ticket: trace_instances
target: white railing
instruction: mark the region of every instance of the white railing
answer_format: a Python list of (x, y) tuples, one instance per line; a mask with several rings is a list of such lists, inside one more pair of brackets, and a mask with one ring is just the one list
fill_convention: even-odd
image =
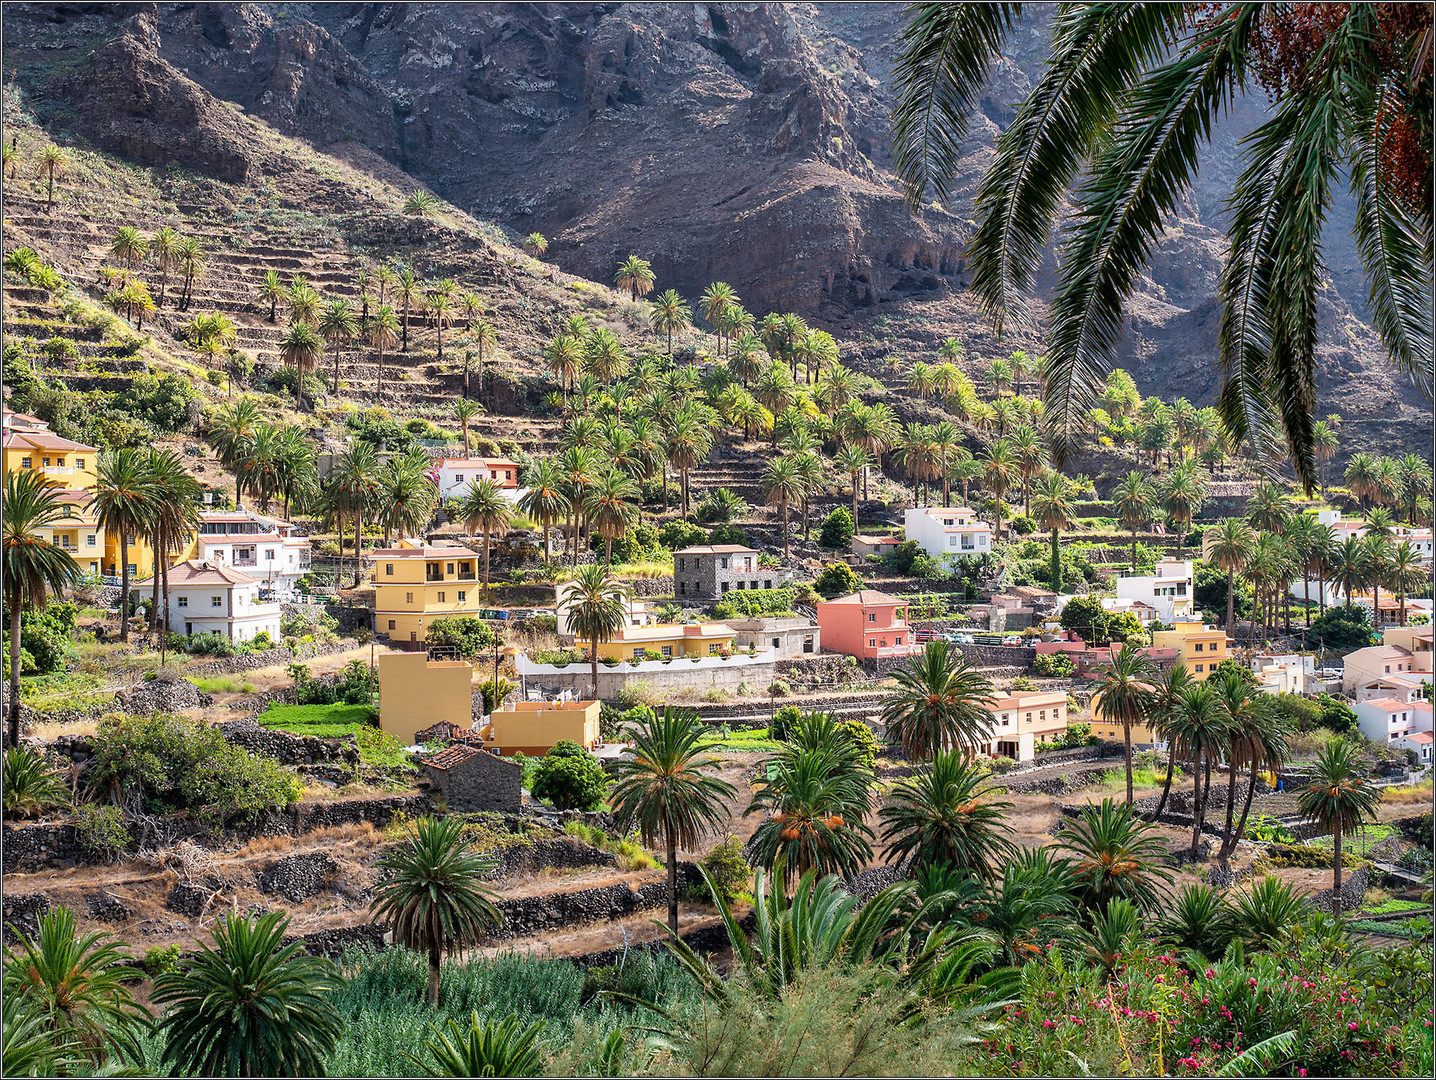
[[(751, 655), (746, 652), (733, 653), (727, 660), (720, 656), (679, 657), (663, 660), (630, 661), (626, 660), (607, 664), (602, 658), (599, 662), (599, 672), (650, 672), (673, 668), (680, 670), (704, 670), (722, 667), (744, 666), (763, 663), (772, 663), (776, 658), (775, 650), (770, 647)], [(567, 672), (590, 671), (591, 661), (585, 660), (564, 665), (544, 664), (531, 661), (525, 653), (520, 653), (515, 659), (516, 672), (523, 676), (543, 675)]]

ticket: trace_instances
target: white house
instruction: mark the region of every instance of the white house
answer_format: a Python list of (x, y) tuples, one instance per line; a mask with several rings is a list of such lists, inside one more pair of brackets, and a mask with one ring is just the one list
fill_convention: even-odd
[(1297, 653), (1293, 654), (1262, 654), (1251, 657), (1248, 661), (1249, 669), (1258, 677), (1260, 690), (1267, 693), (1288, 693), (1305, 694), (1315, 692), (1315, 656)]
[(436, 481), (441, 499), (463, 498), (474, 483), (487, 479), (497, 486), (503, 494), (511, 500), (518, 498), (518, 485), (519, 465), (512, 460), (501, 458), (466, 457), (462, 458), (440, 458), (435, 461), (437, 472)]
[(1167, 623), (1190, 619), (1193, 615), (1193, 561), (1164, 558), (1156, 562), (1153, 575), (1123, 575), (1116, 579), (1116, 596), (1118, 600), (1137, 601), (1155, 610), (1157, 620)]
[(1423, 766), (1431, 765), (1432, 759), (1433, 733), (1429, 731), (1422, 731), (1398, 738), (1391, 744), (1400, 749), (1414, 751), (1417, 755), (1419, 764)]
[(1389, 744), (1414, 733), (1432, 731), (1432, 704), (1425, 701), (1404, 702), (1391, 698), (1374, 698), (1355, 705), (1359, 728), (1363, 735), (1374, 743)]
[(988, 523), (978, 520), (974, 511), (967, 507), (918, 507), (904, 509), (904, 526), (906, 538), (916, 541), (923, 551), (936, 560), (954, 561), (966, 557), (976, 557), (989, 553), (992, 548), (992, 528)]
[(290, 522), (242, 509), (235, 511), (208, 511), (202, 512), (197, 541), (197, 560), (235, 568), (262, 583), (266, 592), (284, 600), (294, 596), (299, 579), (310, 572), (311, 564), (311, 541)]
[[(168, 615), (171, 631), (188, 635), (215, 633), (239, 641), (250, 641), (261, 632), (267, 632), (274, 641), (280, 638), (281, 605), (277, 600), (260, 598), (265, 592), (262, 582), (240, 571), (221, 564), (190, 559), (170, 567), (168, 573), (169, 608)], [(151, 594), (153, 577), (132, 583), (131, 592), (141, 597)]]
[(1343, 692), (1360, 702), (1369, 699), (1405, 697), (1411, 689), (1432, 681), (1432, 672), (1419, 667), (1415, 656), (1410, 649), (1397, 645), (1386, 644), (1354, 650), (1343, 658)]

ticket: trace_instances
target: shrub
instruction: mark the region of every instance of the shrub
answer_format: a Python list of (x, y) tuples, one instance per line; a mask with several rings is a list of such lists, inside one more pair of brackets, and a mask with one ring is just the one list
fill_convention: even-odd
[(1365, 607), (1354, 606), (1332, 608), (1312, 622), (1307, 634), (1308, 640), (1315, 640), (1320, 648), (1342, 652), (1346, 652), (1371, 645), (1376, 640), (1371, 630), (1370, 615)]
[(88, 803), (77, 808), (75, 827), (75, 842), (84, 850), (107, 861), (113, 861), (123, 854), (131, 841), (130, 833), (125, 824), (123, 811), (117, 806)]
[(140, 965), (147, 975), (152, 978), (173, 970), (177, 967), (180, 954), (180, 949), (177, 944), (163, 947), (154, 947), (146, 951)]
[(821, 546), (833, 549), (847, 549), (851, 543), (855, 530), (855, 525), (850, 511), (844, 507), (837, 507), (828, 514), (822, 522), (819, 541)]
[(1018, 535), (1025, 536), (1034, 532), (1036, 528), (1036, 524), (1031, 517), (1024, 515), (1020, 515), (1010, 521), (1010, 526), (1013, 532)]
[(910, 575), (914, 560), (925, 554), (916, 540), (905, 540), (883, 559), (883, 563), (900, 575)]
[(302, 791), (298, 780), (270, 758), (254, 755), (227, 742), (218, 730), (202, 720), (160, 713), (145, 716), (110, 715), (103, 719), (94, 741), (91, 788), (102, 795), (117, 789), (138, 794), (151, 812), (186, 810), (219, 825), (233, 818), (247, 819), (273, 808), (289, 805), (298, 800)]
[(1047, 677), (1056, 677), (1063, 678), (1072, 677), (1075, 673), (1075, 665), (1071, 657), (1063, 653), (1041, 653), (1036, 656), (1033, 663), (1033, 669), (1036, 674)]
[(1357, 727), (1358, 719), (1354, 711), (1341, 700), (1323, 692), (1317, 696), (1317, 704), (1320, 709), (1319, 725), (1339, 734), (1353, 730)]
[(792, 725), (802, 717), (802, 710), (796, 706), (785, 706), (775, 711), (769, 730), (770, 738), (779, 741), (787, 741)]
[(1031, 692), (1037, 689), (1035, 682), (1030, 678), (1026, 676), (1017, 676), (1012, 680), (1011, 689), (1015, 692)]
[(471, 616), (448, 616), (434, 619), (428, 626), (427, 641), (429, 645), (452, 646), (461, 657), (473, 657), (494, 646), (495, 635), (486, 622)]
[(1286, 717), (1292, 726), (1297, 730), (1305, 732), (1322, 725), (1322, 705), (1295, 693), (1283, 693), (1271, 696), (1270, 700), (1272, 708)]
[(731, 590), (714, 606), (713, 613), (716, 619), (755, 618), (771, 615), (791, 614), (796, 592), (791, 588), (750, 590)]
[(707, 541), (707, 532), (699, 526), (682, 520), (667, 523), (659, 530), (659, 540), (662, 546), (672, 551), (691, 546), (702, 545)]
[(501, 677), (487, 679), (480, 687), (484, 712), (491, 715), (516, 688), (512, 682)]
[(750, 509), (749, 505), (740, 495), (725, 487), (711, 492), (698, 504), (695, 515), (696, 521), (701, 524), (728, 523), (746, 517)]
[(536, 798), (550, 801), (558, 809), (594, 810), (604, 801), (608, 786), (607, 776), (601, 764), (588, 752), (574, 743), (565, 740), (556, 745), (540, 761), (530, 790)]
[(628, 710), (641, 705), (656, 706), (662, 702), (663, 697), (649, 680), (629, 680), (617, 695), (619, 704)]
[(1096, 596), (1076, 596), (1065, 602), (1060, 617), (1060, 626), (1078, 635), (1089, 645), (1101, 644), (1111, 640), (1108, 628), (1111, 618)]
[(34, 670), (44, 673), (56, 673), (64, 670), (71, 651), (71, 633), (74, 627), (76, 608), (72, 602), (50, 603), (44, 610), (22, 612), (21, 633), (21, 646), (33, 659)]
[(845, 563), (830, 563), (824, 567), (814, 584), (816, 591), (826, 596), (845, 596), (862, 588), (862, 580), (852, 568)]
[(771, 697), (786, 697), (792, 695), (792, 688), (790, 684), (784, 680), (780, 679), (775, 679), (769, 686), (768, 691)]
[(722, 900), (731, 905), (750, 887), (753, 879), (753, 870), (744, 855), (744, 844), (737, 836), (730, 836), (713, 848), (703, 860), (703, 864), (713, 879), (713, 884)]
[(846, 733), (859, 750), (859, 761), (866, 768), (871, 769), (875, 762), (880, 744), (867, 724), (857, 718), (850, 718), (840, 722), (839, 729)]
[(748, 535), (745, 529), (735, 524), (724, 523), (714, 526), (710, 532), (709, 541), (715, 545), (723, 545), (727, 544), (747, 546), (749, 542)]

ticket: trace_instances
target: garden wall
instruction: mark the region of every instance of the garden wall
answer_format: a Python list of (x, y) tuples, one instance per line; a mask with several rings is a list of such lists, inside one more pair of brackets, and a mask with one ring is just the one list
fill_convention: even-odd
[[(496, 939), (536, 935), (545, 930), (567, 927), (580, 923), (619, 919), (635, 912), (667, 906), (667, 880), (659, 880), (634, 888), (626, 881), (582, 890), (498, 900), (497, 906), (504, 917), (504, 924), (491, 935)], [(680, 863), (678, 869), (679, 891), (702, 880), (697, 868), (692, 863)]]
[[(676, 659), (666, 664), (658, 661), (646, 662), (636, 667), (624, 663), (611, 667), (600, 664), (598, 670), (598, 699), (615, 702), (623, 689), (633, 683), (646, 682), (658, 693), (665, 695), (681, 692), (701, 692), (715, 688), (733, 693), (745, 684), (752, 693), (764, 693), (776, 675), (774, 660), (763, 660), (761, 656), (754, 661), (742, 656), (726, 660), (703, 658), (696, 662), (686, 659)], [(530, 689), (541, 688), (546, 697), (567, 690), (583, 698), (590, 697), (592, 683), (591, 670), (587, 665), (569, 664), (562, 668), (531, 664), (522, 669), (523, 684)]]

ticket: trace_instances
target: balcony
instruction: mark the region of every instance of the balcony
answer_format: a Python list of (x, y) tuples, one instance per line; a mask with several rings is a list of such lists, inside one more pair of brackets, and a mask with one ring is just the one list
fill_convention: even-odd
[(47, 476), (67, 476), (76, 474), (76, 469), (71, 466), (42, 466), (38, 471)]
[(236, 558), (229, 564), (236, 568), (252, 568), (257, 567), (258, 563), (256, 559), (242, 559)]

